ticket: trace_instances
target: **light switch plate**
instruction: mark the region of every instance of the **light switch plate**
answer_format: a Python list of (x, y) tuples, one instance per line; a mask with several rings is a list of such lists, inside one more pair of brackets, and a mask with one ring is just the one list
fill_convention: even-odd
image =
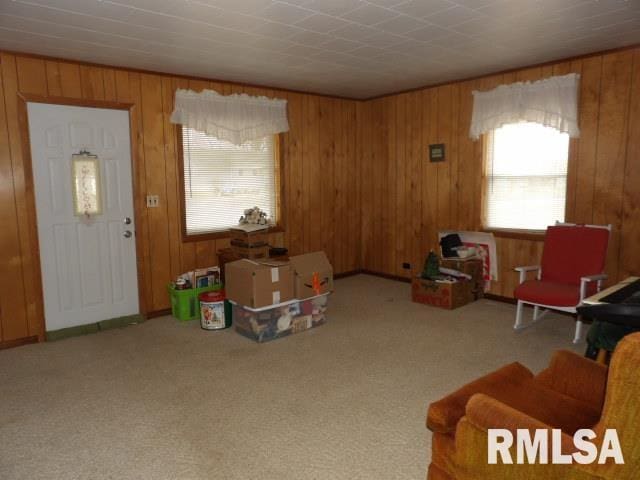
[(146, 203), (148, 208), (154, 208), (159, 206), (159, 196), (157, 195), (147, 195), (146, 199)]

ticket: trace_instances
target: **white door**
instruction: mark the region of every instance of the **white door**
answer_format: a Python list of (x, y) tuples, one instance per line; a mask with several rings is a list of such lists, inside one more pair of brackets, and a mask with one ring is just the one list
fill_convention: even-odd
[[(134, 219), (128, 111), (35, 103), (28, 103), (28, 113), (44, 296), (46, 330), (50, 331), (139, 313), (135, 241), (135, 223)], [(102, 213), (88, 217), (75, 215), (72, 185), (72, 156), (84, 149), (97, 156), (100, 174)]]

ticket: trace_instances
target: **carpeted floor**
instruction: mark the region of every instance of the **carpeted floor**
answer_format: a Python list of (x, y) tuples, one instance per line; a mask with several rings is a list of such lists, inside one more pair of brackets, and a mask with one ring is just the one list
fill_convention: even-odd
[(551, 315), (538, 325), (516, 335), (512, 330), (514, 306), (483, 300), (450, 312), (409, 302), (409, 284), (361, 275), (337, 281), (330, 304), (326, 326), (265, 344), (256, 344), (230, 330), (215, 333), (201, 330), (197, 322), (179, 323), (167, 316), (135, 326), (53, 342), (0, 351), (0, 479), (159, 479), (362, 480), (423, 479), (429, 459), (430, 437), (424, 425), (427, 404), (466, 382), (515, 359), (536, 371), (544, 367), (553, 349), (571, 348), (573, 322), (569, 317)]

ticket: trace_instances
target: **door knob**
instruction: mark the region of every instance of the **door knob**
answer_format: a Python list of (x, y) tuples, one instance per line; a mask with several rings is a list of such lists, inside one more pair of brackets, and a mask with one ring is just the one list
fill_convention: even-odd
[(125, 230), (127, 231), (124, 231), (123, 235), (125, 238), (129, 238), (132, 237), (132, 232), (129, 230)]
[(124, 223), (124, 224), (128, 225), (131, 224), (132, 221), (130, 217), (125, 217), (123, 221)]

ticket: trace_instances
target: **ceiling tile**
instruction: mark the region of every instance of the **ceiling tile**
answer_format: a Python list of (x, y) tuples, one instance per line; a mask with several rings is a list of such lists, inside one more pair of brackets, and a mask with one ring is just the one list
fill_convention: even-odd
[(456, 5), (452, 1), (446, 0), (411, 0), (394, 7), (393, 8), (394, 10), (419, 18), (428, 16)]
[(343, 18), (365, 25), (372, 25), (391, 19), (399, 14), (390, 10), (369, 4), (364, 4), (364, 5), (346, 14), (342, 15)]
[(326, 50), (338, 52), (345, 52), (353, 50), (362, 47), (362, 43), (340, 38), (334, 38), (320, 45), (319, 44), (319, 48)]
[(621, 46), (640, 43), (640, 1), (634, 0), (222, 0), (0, 0), (0, 48), (135, 68), (149, 68), (166, 72), (301, 89), (331, 94), (364, 97), (436, 82), (448, 81)]
[(332, 37), (328, 35), (316, 32), (304, 30), (288, 38), (290, 42), (313, 46), (315, 47), (330, 40)]
[(380, 31), (374, 28), (354, 23), (338, 29), (331, 32), (332, 35), (338, 37), (356, 41), (360, 41), (377, 33)]
[(406, 36), (416, 40), (428, 42), (451, 34), (452, 32), (448, 30), (432, 24), (428, 24), (423, 27), (405, 34)]
[(296, 23), (296, 26), (313, 31), (322, 33), (326, 33), (343, 27), (349, 25), (349, 22), (339, 18), (321, 13), (317, 13), (310, 16), (301, 21)]
[(357, 8), (365, 3), (361, 0), (307, 0), (300, 5), (306, 8), (330, 15), (339, 16)]
[(254, 13), (254, 15), (273, 21), (284, 23), (295, 23), (313, 14), (315, 12), (280, 2), (275, 2), (264, 9)]
[[(200, 3), (220, 8), (228, 11), (249, 14), (254, 14), (264, 9), (273, 3), (273, 0), (190, 0)], [(156, 3), (162, 3), (157, 0), (145, 0)], [(184, 4), (184, 0), (178, 0)]]
[(288, 38), (300, 33), (304, 33), (305, 30), (293, 25), (290, 25), (282, 23), (269, 21), (265, 21), (265, 22), (249, 30), (254, 33), (270, 37), (281, 38)]
[[(447, 27), (465, 22), (481, 16), (475, 11), (463, 6), (455, 6), (450, 8), (425, 17), (425, 19), (431, 23), (444, 27)], [(487, 23), (490, 18), (486, 18)]]
[(393, 46), (406, 41), (406, 37), (385, 32), (379, 32), (361, 41), (369, 45), (378, 47), (383, 48)]
[(411, 31), (425, 26), (424, 22), (404, 14), (375, 25), (375, 28), (388, 32), (398, 34), (404, 34)]

